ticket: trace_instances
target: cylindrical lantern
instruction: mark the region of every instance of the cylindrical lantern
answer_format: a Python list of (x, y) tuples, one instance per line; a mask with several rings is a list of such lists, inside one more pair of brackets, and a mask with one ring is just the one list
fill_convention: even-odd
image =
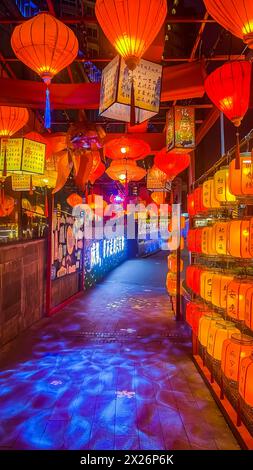
[(205, 299), (206, 301), (211, 302), (212, 300), (212, 281), (214, 276), (214, 272), (210, 271), (202, 271), (201, 275), (200, 276), (200, 293), (201, 297)]
[(249, 152), (245, 152), (240, 154), (240, 168), (236, 170), (236, 164), (235, 159), (230, 162), (229, 169), (229, 186), (231, 193), (237, 196), (252, 196), (253, 194), (252, 174), (253, 170), (253, 163), (252, 154)]
[(195, 206), (194, 193), (192, 193), (187, 195), (187, 209), (189, 216), (194, 217), (196, 213), (195, 208)]
[(194, 252), (196, 251), (196, 230), (194, 229), (189, 229), (187, 236), (187, 246), (189, 251)]
[(228, 223), (226, 222), (217, 222), (214, 226), (215, 246), (216, 253), (219, 255), (227, 255), (227, 241), (228, 227)]
[(215, 274), (212, 280), (212, 304), (220, 308), (226, 308), (227, 297), (227, 293), (228, 287), (233, 278), (232, 276), (228, 276), (220, 274)]
[(240, 334), (233, 334), (230, 338), (225, 340), (223, 344), (222, 353), (221, 367), (224, 374), (228, 379), (237, 382), (239, 381), (239, 373), (242, 359), (249, 356), (253, 353), (253, 338), (246, 335)]
[[(177, 255), (171, 254), (168, 257), (168, 270), (173, 273), (176, 273), (177, 271)], [(180, 272), (184, 271), (183, 270), (183, 261), (184, 260), (180, 259)]]
[(214, 184), (214, 179), (207, 179), (203, 184), (203, 199), (202, 201), (205, 208), (210, 210), (219, 208), (220, 206), (220, 202), (216, 199), (215, 195)]
[(228, 249), (229, 255), (234, 257), (241, 258), (251, 258), (250, 247), (250, 220), (232, 220), (228, 225)]
[(212, 227), (204, 227), (202, 230), (202, 239), (201, 252), (204, 254), (211, 255), (215, 255), (216, 253), (215, 245), (214, 226)]
[(245, 308), (245, 323), (248, 328), (252, 330), (253, 330), (253, 302), (252, 304), (253, 298), (253, 286), (251, 283), (251, 287), (246, 291)]
[(214, 178), (214, 188), (215, 198), (220, 202), (225, 203), (232, 202), (236, 201), (236, 197), (230, 192), (229, 185), (229, 168), (227, 167), (223, 167), (215, 173)]
[(196, 228), (195, 245), (195, 249), (196, 253), (201, 253), (202, 251), (202, 240), (203, 228), (198, 228), (197, 230)]
[(227, 294), (227, 303), (226, 307), (227, 315), (231, 318), (238, 321), (245, 321), (246, 297), (247, 292), (252, 286), (252, 284), (244, 282), (235, 279), (228, 285)]
[(176, 295), (177, 291), (177, 282), (175, 274), (171, 273), (168, 273), (167, 276), (166, 281), (166, 285), (168, 293), (173, 296), (174, 295)]
[(209, 328), (218, 321), (222, 320), (222, 316), (214, 312), (213, 312), (205, 314), (201, 317), (199, 323), (198, 337), (200, 344), (204, 347), (208, 346), (207, 345), (208, 341)]
[(204, 212), (205, 212), (206, 208), (203, 205), (203, 190), (202, 186), (200, 186), (196, 188), (193, 193), (194, 201), (194, 205), (196, 214), (198, 214)]
[(221, 361), (222, 356), (222, 352), (223, 342), (234, 334), (240, 334), (240, 331), (238, 330), (233, 322), (222, 320), (221, 322), (220, 320), (215, 323), (213, 322), (210, 326), (208, 333), (207, 347), (207, 351), (215, 360)]
[(245, 402), (247, 404), (252, 407), (253, 407), (253, 385), (252, 387), (253, 381), (253, 354), (249, 357), (243, 358), (241, 361), (239, 376), (239, 393)]

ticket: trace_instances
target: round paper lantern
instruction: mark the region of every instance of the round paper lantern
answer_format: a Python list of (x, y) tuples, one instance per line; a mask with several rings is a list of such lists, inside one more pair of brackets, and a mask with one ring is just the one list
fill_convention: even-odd
[(209, 329), (212, 325), (217, 323), (217, 321), (222, 321), (222, 319), (221, 315), (220, 315), (215, 312), (211, 311), (211, 312), (206, 313), (201, 317), (199, 321), (198, 338), (200, 343), (203, 347), (207, 347), (208, 339)]
[[(49, 86), (53, 77), (63, 69), (73, 62), (78, 53), (78, 41), (73, 31), (63, 23), (54, 17), (47, 13), (39, 13), (39, 14), (15, 27), (11, 37), (11, 45), (15, 54), (22, 62), (39, 75), (47, 86)], [(49, 91), (47, 87), (47, 93), (45, 119), (45, 128), (50, 127), (50, 116)]]
[(239, 375), (239, 393), (245, 402), (247, 404), (252, 407), (253, 407), (253, 389), (252, 385), (253, 381), (253, 354), (249, 357), (243, 358), (241, 361)]
[(29, 114), (26, 108), (13, 107), (7, 106), (0, 106), (0, 137), (11, 136), (17, 132), (23, 127), (27, 124), (29, 118)]
[(234, 158), (229, 165), (229, 185), (231, 193), (237, 196), (253, 196), (253, 183), (252, 179), (253, 169), (253, 163), (252, 154), (249, 152), (245, 152), (240, 154), (240, 165), (239, 169), (236, 169), (236, 162)]
[(136, 160), (145, 158), (147, 155), (151, 154), (151, 149), (149, 145), (144, 141), (140, 139), (136, 139), (122, 136), (123, 137), (116, 139), (111, 140), (105, 144), (104, 148), (104, 152), (105, 156), (113, 160), (118, 160), (123, 158), (126, 159)]
[(224, 28), (234, 35), (242, 39), (247, 44), (249, 48), (253, 48), (253, 5), (251, 0), (239, 0), (236, 2), (233, 0), (204, 0), (204, 3), (208, 12), (215, 20), (218, 23)]
[(81, 196), (76, 193), (73, 193), (69, 196), (68, 196), (67, 200), (66, 200), (69, 206), (74, 207), (78, 205), (83, 203), (83, 200)]
[(160, 170), (167, 174), (168, 178), (172, 180), (189, 166), (190, 162), (190, 156), (187, 154), (182, 154), (175, 152), (167, 152), (166, 147), (159, 152), (155, 155), (154, 163)]
[[(218, 68), (207, 77), (205, 81), (205, 90), (211, 101), (216, 105), (219, 110), (223, 112), (228, 119), (238, 128), (249, 107), (251, 71), (251, 63), (247, 61), (236, 61), (226, 63)], [(239, 133), (238, 130), (236, 134), (237, 138), (236, 161), (235, 165), (238, 170), (240, 167), (240, 156)], [(232, 0), (228, 2), (231, 4)]]
[(214, 226), (213, 231), (215, 239), (215, 250), (218, 256), (219, 255), (227, 255), (228, 253), (228, 228), (229, 226), (227, 222), (217, 222)]
[(109, 167), (106, 171), (107, 175), (113, 180), (117, 180), (123, 183), (127, 181), (138, 181), (142, 179), (146, 174), (146, 170), (138, 166), (135, 161), (120, 159), (122, 160), (116, 160), (112, 161)]
[(220, 202), (225, 203), (232, 202), (236, 201), (236, 197), (230, 192), (229, 185), (229, 169), (228, 167), (224, 167), (217, 171), (214, 176), (214, 188), (215, 198)]
[(165, 204), (166, 200), (166, 193), (161, 191), (155, 191), (151, 193), (151, 197), (154, 202), (158, 205), (163, 204)]
[(239, 381), (239, 373), (241, 366), (241, 362), (245, 357), (249, 357), (253, 352), (253, 338), (249, 336), (242, 334), (233, 334), (230, 338), (225, 340), (223, 344), (222, 353), (221, 368), (225, 376), (230, 380), (237, 382)]
[(127, 65), (130, 70), (134, 69), (145, 52), (152, 43), (163, 25), (167, 12), (167, 0), (124, 0), (120, 1), (110, 0), (97, 0), (95, 7), (96, 16), (101, 27), (104, 33), (116, 50), (125, 60)]
[(101, 162), (98, 166), (95, 171), (91, 172), (89, 176), (89, 181), (92, 183), (90, 184), (94, 184), (96, 180), (100, 178), (105, 172), (105, 167), (104, 163)]
[(217, 307), (225, 309), (227, 304), (227, 295), (228, 287), (232, 281), (234, 277), (220, 274), (216, 274), (213, 276), (212, 283), (212, 304), (216, 306)]
[(225, 340), (231, 338), (232, 335), (236, 334), (240, 334), (240, 331), (238, 330), (233, 322), (222, 320), (216, 321), (211, 324), (208, 332), (207, 347), (207, 352), (215, 359), (221, 362), (222, 356), (222, 352), (223, 344)]

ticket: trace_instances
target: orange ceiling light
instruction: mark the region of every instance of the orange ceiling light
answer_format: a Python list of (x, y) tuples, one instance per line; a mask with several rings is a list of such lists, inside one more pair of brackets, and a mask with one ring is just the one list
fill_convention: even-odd
[(130, 181), (138, 181), (142, 179), (146, 174), (146, 170), (138, 166), (135, 161), (123, 159), (119, 160), (112, 161), (110, 167), (106, 171), (107, 174), (111, 179), (121, 181), (119, 182), (123, 183)]
[(125, 158), (133, 160), (143, 159), (144, 158), (151, 153), (151, 149), (149, 145), (144, 141), (140, 139), (134, 139), (122, 136), (122, 138), (114, 139), (105, 144), (104, 149), (104, 153), (109, 159), (116, 160), (120, 159)]
[(18, 59), (39, 75), (47, 86), (46, 97), (45, 128), (50, 127), (50, 119), (49, 86), (53, 77), (63, 69), (72, 63), (78, 53), (78, 41), (73, 31), (63, 23), (54, 17), (47, 13), (39, 13), (39, 14), (15, 27), (11, 37), (11, 45), (14, 52)]
[(167, 13), (167, 0), (97, 0), (95, 7), (96, 16), (101, 27), (105, 35), (118, 52), (124, 59), (129, 69), (134, 70), (140, 59), (152, 43), (159, 32), (165, 20)]
[(249, 48), (253, 49), (253, 4), (252, 0), (204, 0), (204, 3), (209, 14), (222, 26), (231, 33), (236, 36), (242, 39), (246, 43)]
[(25, 108), (5, 106), (0, 106), (0, 137), (9, 137), (17, 132), (23, 127), (27, 124), (29, 118), (29, 114), (27, 109)]

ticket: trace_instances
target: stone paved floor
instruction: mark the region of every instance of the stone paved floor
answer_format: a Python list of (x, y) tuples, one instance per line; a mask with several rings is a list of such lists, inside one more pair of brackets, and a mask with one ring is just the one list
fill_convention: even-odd
[(148, 259), (127, 261), (107, 277), (105, 281), (50, 319), (43, 320), (4, 349), (1, 362), (0, 385), (0, 447), (15, 449), (212, 449), (240, 449), (233, 436), (191, 360), (190, 351), (189, 331), (185, 324), (175, 324), (164, 287), (166, 266), (165, 257), (160, 254)]

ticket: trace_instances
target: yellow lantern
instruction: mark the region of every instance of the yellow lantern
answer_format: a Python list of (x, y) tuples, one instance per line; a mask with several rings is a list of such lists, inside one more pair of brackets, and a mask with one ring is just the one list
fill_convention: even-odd
[(174, 273), (168, 273), (167, 276), (166, 280), (166, 284), (167, 290), (168, 292), (171, 296), (176, 295), (177, 291), (177, 281), (176, 277)]
[(253, 161), (252, 156), (250, 152), (240, 153), (240, 169), (235, 169), (235, 159), (230, 162), (229, 169), (229, 184), (231, 193), (237, 196), (253, 196)]
[(233, 278), (232, 276), (227, 276), (220, 274), (216, 274), (213, 276), (212, 283), (212, 304), (220, 308), (226, 308), (227, 297), (227, 293), (228, 287)]
[[(170, 272), (175, 273), (177, 272), (177, 258), (176, 254), (170, 254), (168, 257), (168, 268)], [(183, 270), (184, 264), (182, 259), (180, 259), (180, 272), (184, 271)]]
[(227, 294), (227, 303), (226, 307), (227, 315), (235, 320), (240, 321), (245, 321), (246, 297), (247, 291), (253, 286), (248, 283), (237, 281), (239, 280), (234, 280), (228, 285)]
[(222, 349), (224, 341), (229, 338), (234, 334), (240, 334), (240, 331), (236, 328), (234, 323), (228, 321), (222, 320), (218, 320), (220, 321), (212, 322), (210, 325), (208, 332), (207, 348), (207, 352), (216, 360), (221, 361), (222, 355)]
[(236, 201), (236, 197), (230, 192), (229, 185), (229, 168), (227, 167), (223, 167), (215, 173), (214, 178), (214, 189), (215, 197), (217, 201), (226, 203), (229, 202), (234, 202)]
[(199, 321), (198, 338), (199, 341), (202, 346), (205, 347), (207, 346), (208, 340), (209, 328), (218, 321), (222, 319), (221, 315), (218, 314), (214, 312), (210, 313), (208, 313), (202, 316)]
[(223, 344), (222, 353), (221, 367), (224, 374), (229, 380), (233, 380), (235, 382), (239, 382), (239, 374), (241, 363), (243, 359), (250, 356), (253, 352), (253, 338), (249, 336), (240, 334), (233, 334), (230, 339), (225, 340)]
[(211, 227), (204, 227), (202, 231), (201, 250), (203, 254), (211, 255), (215, 255), (216, 253), (215, 246), (214, 227), (215, 226)]
[(243, 358), (241, 362), (239, 374), (239, 393), (245, 402), (247, 404), (252, 407), (253, 407), (253, 390), (252, 386), (253, 380), (253, 354), (249, 357)]
[(202, 198), (203, 206), (208, 209), (215, 209), (220, 207), (220, 203), (216, 198), (215, 196), (214, 179), (207, 179), (203, 184), (203, 194)]
[(226, 222), (219, 222), (214, 225), (215, 249), (218, 255), (227, 255), (227, 241), (228, 227), (228, 223)]
[(245, 323), (248, 328), (252, 330), (253, 330), (253, 314), (252, 310), (253, 306), (252, 300), (253, 302), (253, 285), (251, 285), (251, 287), (246, 291), (245, 308)]
[(212, 282), (214, 275), (215, 274), (211, 271), (205, 271), (201, 273), (200, 278), (200, 293), (201, 297), (205, 299), (206, 301), (211, 302), (212, 300)]
[(241, 258), (251, 258), (250, 247), (250, 220), (233, 220), (228, 225), (228, 251), (231, 256)]

